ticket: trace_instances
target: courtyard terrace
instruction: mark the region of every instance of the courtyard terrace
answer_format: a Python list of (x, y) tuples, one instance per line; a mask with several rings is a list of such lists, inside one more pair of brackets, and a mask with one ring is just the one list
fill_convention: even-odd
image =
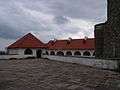
[(59, 62), (50, 60), (42, 59), (28, 59), (26, 60), (0, 60), (0, 90), (120, 90), (120, 73), (118, 72), (106, 70), (98, 69), (84, 66), (76, 64), (67, 63), (63, 62)]

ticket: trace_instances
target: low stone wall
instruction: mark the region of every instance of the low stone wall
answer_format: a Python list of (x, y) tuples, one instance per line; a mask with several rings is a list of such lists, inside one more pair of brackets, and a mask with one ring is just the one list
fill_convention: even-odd
[(62, 56), (57, 56), (45, 55), (42, 57), (47, 58), (51, 60), (61, 61), (66, 62), (75, 63), (83, 65), (87, 65), (88, 66), (100, 68), (107, 69), (115, 70), (119, 70), (119, 62), (114, 60), (104, 60), (100, 59), (88, 58), (82, 58), (76, 57)]
[(36, 57), (33, 55), (23, 55), (25, 56), (17, 55), (0, 55), (0, 59), (17, 59), (30, 57)]
[(15, 58), (19, 58), (19, 55), (0, 55), (0, 59), (8, 59)]

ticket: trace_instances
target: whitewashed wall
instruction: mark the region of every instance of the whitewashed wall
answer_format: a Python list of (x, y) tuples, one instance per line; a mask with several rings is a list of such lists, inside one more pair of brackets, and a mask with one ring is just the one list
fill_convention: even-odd
[(79, 51), (80, 52), (82, 57), (84, 57), (83, 53), (87, 51), (90, 52), (90, 56), (88, 57), (94, 57), (93, 54), (95, 51), (96, 50), (45, 50), (49, 53), (49, 56), (52, 51), (56, 53), (54, 54), (57, 55), (57, 52), (62, 51), (64, 54), (65, 56), (68, 51), (69, 51), (73, 54), (71, 55), (74, 56), (74, 53), (77, 51)]
[(67, 62), (75, 63), (83, 65), (87, 65), (88, 66), (102, 68), (107, 69), (118, 70), (119, 67), (118, 62), (119, 61), (109, 60), (96, 59), (88, 58), (81, 58), (77, 57), (63, 56), (58, 56), (52, 55), (54, 56), (50, 55), (44, 55), (44, 58), (49, 58), (47, 59), (53, 60)]
[(0, 55), (0, 59), (7, 59), (16, 58), (20, 58), (19, 55)]
[(18, 53), (19, 49), (15, 49), (17, 48), (13, 49), (8, 49), (8, 52), (11, 54), (18, 54), (19, 52)]
[(4, 59), (17, 58), (22, 58), (33, 57), (37, 57), (37, 50), (41, 50), (41, 57), (43, 57), (43, 53), (45, 53), (45, 49), (39, 48), (29, 48), (32, 50), (33, 54), (31, 55), (25, 55), (24, 53), (26, 49), (27, 48), (19, 48), (15, 49), (8, 49), (10, 55), (0, 55), (0, 59)]
[(32, 57), (34, 55), (25, 55), (21, 57), (21, 55), (0, 55), (0, 59), (2, 60), (3, 59), (18, 59), (23, 58)]

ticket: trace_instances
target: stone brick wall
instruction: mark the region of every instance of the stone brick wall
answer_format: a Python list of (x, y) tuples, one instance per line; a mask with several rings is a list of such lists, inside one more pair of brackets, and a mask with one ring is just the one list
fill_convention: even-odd
[[(120, 57), (120, 0), (108, 0), (108, 19), (106, 23), (101, 25), (104, 27), (101, 27), (100, 23), (98, 26), (97, 24), (95, 30), (96, 46), (96, 57), (98, 58), (113, 59), (119, 59)], [(102, 28), (99, 28), (100, 27)]]
[(103, 56), (103, 31), (104, 27), (103, 29), (104, 24), (103, 22), (103, 24), (99, 24), (95, 25), (95, 33), (94, 31), (95, 35), (95, 39), (96, 37), (95, 41), (95, 45), (96, 49), (95, 52), (95, 56), (98, 58), (102, 58)]

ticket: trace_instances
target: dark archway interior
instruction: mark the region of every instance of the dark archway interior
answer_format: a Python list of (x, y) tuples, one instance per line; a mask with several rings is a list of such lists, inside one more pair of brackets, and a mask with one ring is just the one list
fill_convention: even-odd
[(86, 53), (85, 51), (83, 55), (86, 56), (90, 56), (90, 52), (86, 51)]
[(27, 55), (32, 55), (33, 54), (32, 50), (28, 48), (28, 49), (25, 50), (24, 54)]
[(56, 55), (63, 56), (64, 56), (64, 53), (61, 51), (60, 51), (56, 53), (58, 54)]
[(74, 55), (79, 56), (81, 56), (81, 53), (78, 51), (74, 53)]
[(52, 51), (50, 54), (51, 55), (55, 55), (55, 52)]
[(72, 56), (72, 54), (69, 50), (66, 54), (68, 56)]

